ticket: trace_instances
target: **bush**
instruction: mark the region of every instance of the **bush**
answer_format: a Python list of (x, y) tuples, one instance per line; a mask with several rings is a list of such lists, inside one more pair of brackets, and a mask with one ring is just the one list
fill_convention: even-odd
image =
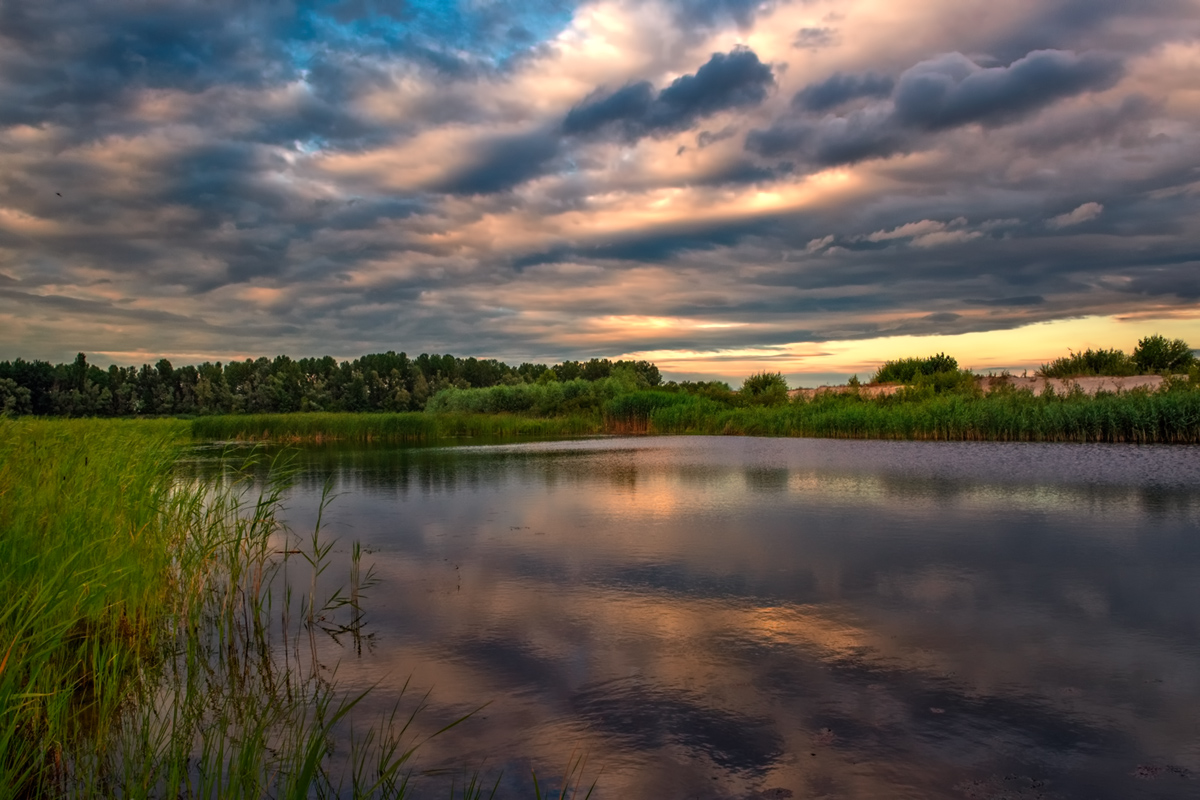
[(473, 414), (513, 413), (547, 417), (600, 411), (606, 402), (620, 395), (638, 389), (616, 369), (613, 376), (593, 381), (578, 379), (531, 384), (503, 385), (487, 388), (448, 388), (438, 392), (427, 404), (426, 411), (430, 413)]
[(1121, 350), (1113, 349), (1102, 349), (1094, 350), (1090, 349), (1059, 358), (1047, 364), (1043, 364), (1038, 373), (1043, 378), (1069, 378), (1100, 375), (1111, 376), (1130, 376), (1138, 373), (1138, 369), (1133, 360)]
[(1140, 372), (1145, 373), (1169, 372), (1176, 373), (1186, 372), (1197, 361), (1190, 346), (1182, 339), (1169, 340), (1158, 333), (1140, 340), (1132, 355), (1132, 361)]
[(871, 383), (900, 383), (911, 384), (919, 375), (933, 375), (941, 373), (952, 373), (958, 371), (958, 364), (956, 359), (943, 353), (939, 353), (926, 358), (907, 358), (885, 362), (872, 378)]
[(741, 389), (741, 395), (749, 405), (775, 406), (787, 403), (789, 387), (781, 373), (760, 372), (746, 378)]

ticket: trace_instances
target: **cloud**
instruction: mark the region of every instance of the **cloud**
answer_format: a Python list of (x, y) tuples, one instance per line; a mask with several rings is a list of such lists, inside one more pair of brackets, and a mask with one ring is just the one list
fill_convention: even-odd
[(675, 16), (678, 26), (687, 27), (715, 28), (731, 23), (742, 29), (748, 28), (752, 24), (759, 13), (769, 10), (773, 3), (760, 0), (670, 0), (669, 4), (677, 10)]
[(552, 133), (536, 132), (529, 134), (498, 138), (480, 145), (477, 152), (469, 156), (466, 164), (431, 186), (432, 190), (459, 194), (488, 194), (507, 190), (546, 172), (553, 159), (558, 155), (560, 138)]
[(689, 129), (700, 119), (727, 110), (744, 108), (760, 104), (774, 85), (774, 77), (770, 66), (762, 63), (754, 52), (746, 48), (736, 48), (728, 53), (716, 53), (694, 74), (683, 75), (657, 94), (648, 82), (632, 84), (610, 94), (590, 99), (572, 109), (563, 121), (563, 132), (569, 135), (588, 135), (615, 128), (627, 139), (634, 140), (642, 137), (673, 133)]
[(904, 239), (909, 239), (912, 246), (926, 248), (968, 242), (985, 235), (980, 230), (963, 230), (968, 221), (964, 218), (960, 217), (947, 222), (926, 219), (902, 225), (890, 230), (880, 230), (863, 237), (866, 241), (876, 243)]
[(1158, 46), (1165, 38), (1195, 38), (1195, 6), (1188, 0), (1144, 0), (1132, 5), (1124, 0), (1044, 0), (1033, 7), (1020, 24), (993, 35), (988, 51), (1001, 60), (1007, 60), (1035, 50), (1055, 48), (1081, 49), (1102, 40), (1129, 53), (1141, 52)]
[(647, 116), (655, 99), (654, 89), (648, 81), (629, 85), (611, 94), (588, 101), (571, 110), (563, 121), (563, 130), (567, 135), (592, 133), (612, 123), (629, 123), (639, 121)]
[(971, 304), (995, 307), (1008, 307), (1035, 306), (1044, 304), (1046, 301), (1044, 297), (1040, 295), (1021, 295), (1023, 296), (1000, 297), (987, 299), (971, 300), (965, 301)]
[(792, 43), (793, 48), (805, 50), (818, 50), (831, 47), (837, 43), (837, 29), (830, 27), (804, 27), (797, 31)]
[(909, 238), (928, 234), (943, 231), (947, 228), (947, 223), (933, 220), (926, 219), (916, 222), (909, 223), (886, 231), (882, 230), (872, 233), (865, 237), (868, 241), (877, 242), (903, 238)]
[(1047, 226), (1055, 229), (1059, 229), (1083, 223), (1095, 219), (1100, 216), (1104, 209), (1102, 204), (1094, 202), (1089, 202), (1079, 206), (1072, 211), (1059, 215), (1047, 220)]
[(820, 3), (695, 0), (491, 0), (486, 3), (383, 2), (138, 4), (119, 0), (0, 3), (0, 263), (1, 357), (71, 358), (78, 350), (352, 355), (392, 347), (532, 359), (611, 355), (667, 343), (680, 348), (776, 347), (780, 342), (1009, 328), (1041, 320), (1108, 314), (1193, 314), (1200, 200), (1195, 169), (1200, 137), (1192, 88), (1200, 51), (1195, 11), (1172, 1), (1056, 0), (1006, 7), (1002, 25), (981, 12), (982, 0), (931, 7), (881, 25), (865, 16), (834, 16)]
[(877, 98), (889, 97), (895, 84), (892, 78), (872, 73), (858, 75), (838, 72), (821, 82), (810, 84), (796, 94), (792, 101), (793, 107), (807, 111), (827, 111), (851, 100), (864, 97)]
[(951, 53), (916, 65), (903, 73), (897, 82), (894, 98), (896, 120), (904, 124), (928, 130), (946, 129), (976, 122), (988, 125), (1005, 124), (1069, 96), (1110, 88), (1122, 74), (1120, 62), (1110, 56), (1088, 53), (1081, 55), (1062, 51), (1045, 50), (1033, 52), (1005, 67), (983, 68), (959, 53)]
[[(763, 157), (799, 156), (815, 167), (847, 164), (909, 152), (932, 145), (928, 135), (973, 123), (991, 126), (1008, 124), (1066, 97), (1110, 87), (1122, 73), (1118, 62), (1107, 56), (1044, 51), (1032, 53), (1007, 67), (984, 68), (957, 52), (919, 63), (903, 72), (893, 87), (890, 79), (875, 74), (849, 75), (838, 73), (819, 83), (809, 85), (796, 94), (791, 105), (800, 114), (781, 118), (768, 128), (751, 131), (746, 140), (746, 149)], [(855, 98), (882, 97), (890, 93), (889, 100), (845, 113), (812, 120), (810, 112), (826, 111)]]
[(953, 230), (955, 231), (937, 231), (915, 237), (912, 241), (913, 246), (926, 248), (968, 242), (984, 235), (978, 231)]
[(745, 150), (764, 157), (799, 156), (808, 164), (817, 167), (856, 163), (863, 160), (888, 156), (911, 149), (913, 140), (911, 133), (892, 123), (890, 110), (875, 107), (855, 112), (846, 116), (829, 116), (814, 122), (803, 120), (781, 120), (767, 129), (753, 130), (746, 136)]

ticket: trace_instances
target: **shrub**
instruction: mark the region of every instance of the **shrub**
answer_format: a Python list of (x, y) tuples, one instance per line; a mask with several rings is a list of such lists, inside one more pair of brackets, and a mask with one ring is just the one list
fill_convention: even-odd
[(1137, 374), (1138, 369), (1133, 360), (1121, 350), (1113, 349), (1102, 349), (1094, 350), (1090, 349), (1061, 357), (1047, 364), (1043, 364), (1038, 373), (1041, 377), (1052, 378), (1068, 378), (1097, 375), (1116, 376), (1128, 376)]
[(934, 394), (953, 393), (976, 395), (981, 393), (981, 389), (975, 375), (968, 370), (953, 370), (919, 375), (915, 378), (912, 385), (916, 388), (930, 388)]
[(637, 389), (636, 385), (626, 381), (623, 373), (614, 370), (614, 376), (593, 381), (579, 379), (467, 389), (448, 388), (438, 392), (427, 404), (426, 411), (430, 413), (458, 413), (479, 414), (516, 413), (547, 417), (599, 411), (606, 402), (619, 395)]
[(925, 358), (907, 358), (885, 362), (872, 378), (871, 383), (911, 383), (920, 375), (933, 375), (941, 373), (954, 372), (958, 371), (958, 364), (956, 359), (943, 353), (939, 353)]
[(1169, 340), (1160, 334), (1155, 334), (1140, 340), (1132, 355), (1132, 361), (1141, 373), (1162, 372), (1186, 372), (1197, 361), (1190, 346), (1182, 339)]
[(742, 387), (741, 394), (748, 404), (768, 406), (785, 404), (788, 400), (789, 387), (781, 373), (760, 372), (746, 378)]

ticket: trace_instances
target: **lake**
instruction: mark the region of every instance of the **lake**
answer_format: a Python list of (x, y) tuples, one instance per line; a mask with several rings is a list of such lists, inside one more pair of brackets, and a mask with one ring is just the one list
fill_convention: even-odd
[[(499, 797), (524, 793), (532, 772), (555, 781), (581, 755), (587, 763), (576, 771), (600, 798), (1192, 798), (1200, 796), (1200, 448), (1162, 447), (664, 437), (613, 438), (471, 447), (315, 446), (300, 449), (301, 476), (288, 498), (286, 517), (298, 537), (311, 530), (327, 476), (338, 494), (324, 514), (325, 534), (338, 538), (323, 582), (344, 582), (351, 542), (359, 541), (377, 582), (366, 590), (366, 639), (322, 639), (320, 655), (346, 689), (374, 687), (363, 713), (387, 710), (408, 681), (403, 709), (430, 693), (413, 730), (428, 731), (481, 707), (467, 722), (421, 746), (419, 767), (477, 770), (491, 782), (501, 773)], [(425, 782), (433, 796), (446, 797), (445, 777)]]

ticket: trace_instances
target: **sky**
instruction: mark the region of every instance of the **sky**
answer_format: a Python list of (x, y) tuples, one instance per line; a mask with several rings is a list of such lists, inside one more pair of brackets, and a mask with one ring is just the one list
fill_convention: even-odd
[(352, 356), (389, 350), (546, 362), (597, 357), (649, 358), (671, 377), (739, 379), (756, 370), (781, 371), (797, 386), (870, 372), (884, 359), (946, 351), (977, 370), (1032, 368), (1071, 349), (1132, 346), (1151, 332), (1200, 342), (1200, 0), (656, 0), (444, 0), (5, 0), (0, 5), (0, 356), (138, 364), (166, 356), (178, 364), (279, 354)]

